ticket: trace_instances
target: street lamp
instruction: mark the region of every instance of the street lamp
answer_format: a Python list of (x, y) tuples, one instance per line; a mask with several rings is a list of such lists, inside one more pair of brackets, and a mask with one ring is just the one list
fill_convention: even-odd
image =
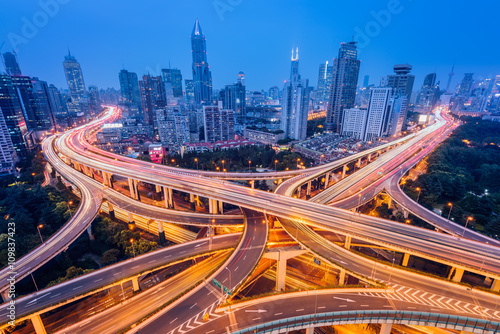
[(453, 203), (449, 202), (451, 203), (448, 203), (449, 208), (450, 207), (448, 216), (447, 220), (448, 219), (449, 221), (451, 213), (453, 207)]
[(68, 201), (70, 202), (67, 202), (68, 210), (70, 214), (71, 218), (73, 218), (72, 212), (70, 206), (71, 205), (74, 203), (72, 201)]
[(472, 221), (473, 219), (474, 218), (470, 216), (468, 217), (467, 218), (464, 230), (463, 231), (462, 237), (464, 237), (465, 232), (467, 228), (469, 221)]
[(417, 187), (416, 189), (418, 192), (417, 201), (416, 202), (418, 203), (421, 192), (421, 188)]
[(222, 160), (223, 167), (223, 171), (225, 168), (225, 160)]
[(198, 159), (196, 158), (193, 160), (196, 162), (197, 166), (197, 170), (199, 170), (198, 165)]
[(278, 160), (276, 160), (274, 161), (275, 165), (275, 172), (277, 172), (277, 166)]
[(41, 239), (42, 245), (44, 242), (40, 231), (41, 227), (42, 229), (44, 225), (43, 224), (39, 224), (38, 226), (37, 224), (37, 228), (39, 235)]
[(232, 276), (231, 272), (226, 265), (225, 269), (228, 270), (229, 274), (229, 284), (230, 288), (228, 289), (232, 290)]
[(250, 160), (248, 161), (249, 167), (249, 172), (251, 172), (251, 161)]
[(133, 251), (133, 256), (135, 259), (135, 254), (134, 239), (132, 238), (131, 237), (130, 241), (132, 245)]

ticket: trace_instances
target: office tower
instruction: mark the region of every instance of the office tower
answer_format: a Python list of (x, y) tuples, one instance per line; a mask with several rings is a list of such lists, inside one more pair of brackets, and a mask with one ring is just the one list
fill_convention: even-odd
[(194, 86), (194, 82), (193, 80), (185, 79), (185, 85), (186, 99), (187, 103), (194, 103), (195, 99)]
[(203, 34), (198, 19), (197, 19), (194, 26), (191, 37), (192, 52), (193, 62), (192, 67), (194, 87), (194, 100), (196, 104), (205, 103), (210, 103), (212, 99), (212, 79), (210, 69), (207, 61), (206, 42), (205, 36)]
[(20, 106), (22, 110), (27, 127), (29, 131), (49, 130), (55, 126), (55, 121), (49, 98), (48, 87), (47, 83), (36, 78), (31, 78), (27, 76), (12, 76), (12, 82), (20, 99)]
[(22, 75), (20, 68), (18, 63), (16, 54), (11, 52), (6, 52), (4, 53), (3, 54), (3, 59), (6, 73), (11, 76), (18, 76)]
[(453, 64), (451, 72), (450, 71), (449, 76), (446, 89), (447, 92), (450, 92), (450, 87), (452, 79), (454, 75), (454, 70), (455, 64)]
[(278, 86), (274, 86), (270, 88), (268, 94), (269, 94), (269, 98), (273, 100), (278, 100), (279, 98), (280, 92)]
[(143, 76), (143, 80), (139, 81), (139, 85), (142, 105), (143, 118), (145, 125), (155, 127), (156, 131), (157, 129), (155, 122), (155, 110), (162, 108), (164, 108), (166, 104), (164, 86), (161, 77), (153, 77), (149, 74)]
[(385, 85), (380, 84), (383, 88), (385, 86), (395, 88), (393, 89), (399, 90), (405, 95), (406, 95), (408, 100), (410, 100), (413, 88), (415, 77), (414, 75), (408, 74), (412, 71), (412, 66), (408, 64), (399, 64), (394, 66), (394, 70), (395, 74), (387, 76)]
[(90, 116), (95, 116), (99, 114), (102, 108), (101, 107), (101, 102), (99, 92), (99, 90), (97, 86), (89, 86), (88, 93), (88, 99), (90, 111)]
[(140, 107), (141, 105), (141, 98), (139, 86), (138, 78), (136, 73), (128, 71), (124, 69), (120, 71), (119, 76), (121, 95), (121, 102), (128, 104), (134, 104)]
[(65, 58), (63, 65), (67, 82), (71, 97), (74, 103), (78, 103), (82, 97), (84, 97), (86, 93), (85, 85), (82, 71), (80, 65), (74, 56), (72, 56), (70, 52)]
[(283, 89), (281, 121), (281, 128), (284, 132), (286, 137), (298, 140), (303, 140), (306, 138), (309, 97), (308, 80), (302, 80), (298, 71), (299, 64), (298, 51), (298, 47), (294, 57), (292, 49), (291, 68), (291, 73), (290, 80), (286, 80)]
[(217, 106), (203, 106), (204, 122), (205, 141), (212, 143), (218, 141), (230, 140), (234, 139), (234, 114), (233, 110), (229, 109), (223, 109), (222, 102), (219, 102)]
[(170, 84), (171, 84), (172, 89), (173, 97), (180, 98), (182, 98), (183, 94), (182, 85), (182, 75), (180, 70), (176, 68), (172, 69), (168, 68), (170, 69), (162, 69), (162, 77), (164, 82)]
[(354, 107), (357, 84), (359, 74), (360, 62), (357, 58), (357, 51), (356, 42), (352, 41), (347, 43), (342, 43), (337, 57), (333, 63), (332, 81), (325, 125), (327, 131), (340, 132), (342, 119), (343, 110)]
[(18, 157), (25, 157), (27, 153), (27, 148), (30, 146), (27, 137), (28, 131), (16, 87), (15, 87), (11, 77), (7, 75), (0, 75), (0, 107), (2, 110), (3, 116), (11, 138), (12, 143)]
[(473, 82), (473, 73), (465, 73), (464, 77), (458, 89), (457, 95), (461, 96), (465, 96), (465, 97), (469, 95), (471, 91)]
[(363, 138), (364, 141), (369, 141), (387, 134), (387, 129), (389, 121), (390, 111), (390, 100), (393, 89), (388, 87), (386, 88), (372, 88), (368, 110), (367, 123), (364, 137)]
[(417, 100), (417, 106), (421, 108), (425, 108), (432, 109), (437, 100), (436, 91), (437, 87), (436, 86), (436, 73), (432, 73), (427, 75), (424, 79), (424, 81)]
[(341, 131), (341, 135), (354, 138), (359, 140), (363, 140), (365, 132), (367, 120), (368, 110), (363, 108), (352, 108), (344, 110)]
[(243, 86), (245, 86), (245, 75), (243, 71), (240, 71), (238, 74), (238, 78), (237, 82), (241, 84)]
[(365, 75), (364, 78), (363, 83), (363, 87), (365, 87), (365, 88), (369, 86), (369, 75)]
[(332, 77), (333, 67), (328, 65), (328, 60), (326, 63), (320, 65), (319, 70), (318, 79), (317, 96), (320, 101), (328, 101), (330, 92), (331, 84)]
[(246, 108), (246, 89), (243, 84), (244, 80), (240, 80), (240, 75), (237, 82), (231, 85), (226, 85), (224, 90), (221, 92), (220, 96), (222, 97), (223, 107), (225, 109), (230, 109), (234, 111), (236, 124), (239, 130), (243, 130), (243, 125), (245, 124)]
[(389, 120), (387, 131), (387, 136), (394, 136), (400, 134), (403, 129), (404, 123), (406, 119), (407, 114), (408, 102), (408, 98), (405, 94), (400, 91), (394, 90), (390, 101)]
[(1, 107), (0, 109), (0, 176), (11, 174), (15, 171), (15, 164), (18, 160), (16, 152), (13, 145), (12, 140), (9, 134), (9, 130), (7, 126)]
[(51, 83), (48, 87), (49, 104), (50, 102), (51, 106), (51, 107), (56, 118), (64, 118), (68, 116), (68, 111), (65, 100), (63, 98), (58, 89), (52, 84)]
[(156, 116), (158, 127), (158, 132), (159, 138), (162, 144), (168, 145), (171, 150), (179, 148), (182, 144), (190, 142), (190, 136), (189, 119), (187, 115), (181, 112), (180, 107), (164, 107), (166, 108), (156, 110)]

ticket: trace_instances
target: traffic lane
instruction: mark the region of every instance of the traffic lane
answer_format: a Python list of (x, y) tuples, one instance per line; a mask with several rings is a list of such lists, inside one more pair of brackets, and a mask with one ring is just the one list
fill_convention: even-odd
[[(78, 294), (94, 290), (112, 283), (170, 263), (184, 258), (214, 250), (218, 250), (231, 247), (234, 247), (239, 238), (240, 233), (230, 234), (215, 236), (211, 244), (207, 238), (199, 239), (189, 242), (164, 248), (150, 253), (145, 254), (93, 272), (43, 290), (41, 290), (36, 293), (16, 299), (16, 307), (17, 317), (25, 316), (36, 311), (61, 302)], [(5, 310), (9, 303), (0, 305), (0, 309)], [(3, 318), (3, 313), (0, 317)]]
[(83, 321), (58, 332), (58, 334), (94, 333), (105, 334), (110, 334), (119, 332), (123, 329), (136, 323), (149, 314), (155, 311), (182, 292), (185, 289), (202, 280), (206, 273), (211, 271), (220, 266), (229, 252), (225, 252), (204, 260), (180, 273), (122, 303), (114, 306), (105, 311), (95, 315), (87, 320)]
[[(246, 233), (241, 242), (242, 247), (238, 250), (233, 258), (215, 278), (216, 280), (232, 290), (242, 282), (251, 272), (258, 262), (264, 250), (267, 241), (268, 227), (265, 217), (262, 213), (247, 209), (242, 209), (246, 219)], [(166, 333), (177, 328), (190, 320), (198, 314), (215, 303), (221, 302), (222, 298), (221, 289), (217, 287), (211, 282), (207, 282), (201, 289), (178, 304), (173, 309), (168, 309), (160, 316), (139, 329), (139, 332), (150, 333)]]
[[(486, 307), (492, 310), (496, 308), (497, 301), (495, 296), (491, 294), (486, 295), (473, 289), (469, 290), (463, 287), (430, 277), (395, 268), (390, 264), (385, 264), (357, 255), (342, 247), (323, 239), (315, 232), (310, 229), (304, 228), (295, 222), (287, 221), (282, 221), (282, 225), (290, 235), (297, 235), (297, 239), (309, 249), (326, 259), (364, 276), (376, 279), (385, 283), (394, 285), (395, 284), (413, 288), (415, 290), (423, 291), (439, 296), (450, 298), (474, 305), (481, 304), (480, 307)], [(294, 227), (298, 225), (298, 232)]]
[[(410, 302), (395, 302), (389, 299), (379, 297), (362, 295), (355, 293), (342, 293), (338, 291), (335, 293), (327, 294), (310, 291), (308, 295), (294, 297), (294, 293), (290, 293), (288, 298), (276, 300), (272, 300), (272, 297), (264, 298), (257, 304), (240, 308), (238, 308), (238, 304), (234, 305), (232, 313), (222, 315), (223, 316), (208, 322), (202, 327), (204, 333), (217, 334), (227, 333), (226, 327), (226, 323), (230, 324), (232, 332), (278, 320), (303, 316), (332, 312), (336, 312), (370, 310), (378, 310), (385, 311), (390, 310), (424, 312), (436, 313), (433, 307)], [(438, 313), (454, 315), (463, 315), (462, 313), (451, 310), (444, 310)], [(193, 333), (199, 333), (200, 328), (188, 332)]]

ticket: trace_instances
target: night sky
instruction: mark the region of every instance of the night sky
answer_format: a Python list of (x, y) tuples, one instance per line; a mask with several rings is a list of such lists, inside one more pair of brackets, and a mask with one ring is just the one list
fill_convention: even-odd
[[(380, 77), (392, 73), (393, 64), (410, 63), (416, 76), (415, 90), (419, 88), (426, 74), (436, 71), (443, 89), (446, 85), (448, 74), (455, 59), (456, 65), (452, 87), (459, 83), (465, 72), (475, 72), (475, 78), (486, 78), (500, 73), (498, 17), (500, 2), (490, 0), (399, 0), (317, 0), (224, 0), (142, 1), (122, 0), (118, 1), (94, 0), (25, 0), (21, 1), (3, 1), (0, 5), (0, 45), (4, 42), (2, 52), (13, 50), (12, 40), (19, 39), (17, 50), (21, 68), (24, 74), (37, 77), (67, 89), (62, 64), (68, 48), (81, 64), (87, 86), (94, 84), (101, 88), (112, 87), (119, 88), (118, 73), (123, 67), (141, 76), (146, 73), (157, 74), (161, 68), (174, 67), (180, 68), (184, 78), (191, 79), (190, 35), (196, 18), (200, 20), (202, 29), (207, 39), (208, 59), (215, 89), (234, 82), (240, 69), (245, 72), (247, 89), (254, 90), (267, 89), (274, 85), (282, 86), (283, 80), (289, 78), (291, 47), (299, 45), (301, 77), (310, 79), (310, 85), (316, 86), (319, 64), (336, 56), (340, 42), (351, 40), (354, 34), (360, 42), (359, 60), (361, 58), (360, 85), (365, 74), (370, 75), (370, 83), (378, 84)], [(50, 15), (44, 14), (43, 3), (62, 3), (57, 7), (49, 6)], [(39, 25), (36, 32), (25, 29), (34, 22)], [(381, 11), (391, 15), (380, 15), (378, 24), (373, 14)]]

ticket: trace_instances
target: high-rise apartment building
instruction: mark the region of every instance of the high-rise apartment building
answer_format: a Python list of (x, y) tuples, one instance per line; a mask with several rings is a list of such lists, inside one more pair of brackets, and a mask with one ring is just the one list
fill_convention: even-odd
[(462, 96), (468, 96), (471, 92), (473, 81), (473, 74), (475, 73), (466, 73), (465, 72), (464, 77), (458, 89), (457, 94), (457, 95)]
[(295, 56), (292, 51), (290, 80), (286, 80), (284, 85), (282, 99), (281, 125), (280, 126), (284, 132), (286, 137), (298, 140), (303, 140), (306, 138), (309, 97), (308, 81), (301, 78), (298, 70), (299, 66), (298, 47)]
[(161, 143), (167, 145), (172, 150), (178, 149), (182, 144), (190, 142), (190, 137), (189, 120), (188, 116), (181, 111), (179, 107), (175, 106), (175, 107), (168, 106), (163, 109), (156, 109), (156, 116), (158, 127), (158, 133)]
[(128, 104), (134, 104), (140, 107), (141, 105), (141, 98), (139, 86), (138, 77), (136, 73), (128, 71), (124, 69), (120, 71), (119, 76), (121, 96), (121, 102)]
[(5, 68), (6, 73), (11, 76), (18, 76), (22, 75), (20, 68), (18, 63), (16, 54), (11, 52), (7, 52), (3, 53), (3, 60)]
[(210, 103), (212, 99), (212, 81), (211, 72), (207, 61), (206, 42), (205, 36), (203, 34), (198, 20), (197, 18), (191, 36), (192, 54), (193, 60), (192, 67), (194, 87), (194, 100), (196, 104), (206, 103)]
[(15, 164), (18, 160), (16, 152), (14, 148), (10, 134), (1, 108), (0, 109), (0, 176), (11, 174), (15, 171)]
[(367, 121), (368, 110), (363, 108), (351, 108), (344, 110), (342, 123), (341, 134), (343, 136), (351, 137), (359, 140), (363, 140), (365, 132)]
[(51, 83), (48, 87), (49, 104), (50, 103), (51, 104), (54, 115), (57, 118), (64, 118), (68, 117), (68, 110), (66, 104), (66, 102), (62, 96), (57, 88), (52, 84)]
[(230, 109), (234, 111), (235, 117), (236, 126), (239, 130), (243, 130), (243, 126), (245, 125), (246, 107), (246, 88), (243, 83), (244, 81), (240, 80), (240, 76), (237, 82), (231, 85), (226, 85), (224, 90), (220, 90), (220, 97), (223, 104), (223, 109)]
[(194, 103), (195, 99), (194, 86), (194, 82), (193, 80), (185, 79), (185, 84), (186, 102), (189, 103)]
[(333, 63), (332, 81), (325, 125), (327, 131), (340, 132), (341, 128), (342, 116), (344, 109), (348, 109), (353, 108), (355, 103), (356, 91), (359, 74), (360, 62), (357, 58), (357, 51), (356, 42), (352, 42), (342, 43), (337, 57)]
[(387, 77), (387, 81), (386, 86), (391, 87), (398, 90), (405, 95), (406, 95), (408, 100), (410, 100), (414, 84), (415, 76), (410, 74), (411, 70), (412, 70), (412, 66), (408, 64), (399, 64), (394, 66), (394, 70), (395, 74), (389, 75)]
[(223, 109), (222, 102), (219, 102), (217, 106), (203, 106), (204, 122), (205, 142), (213, 142), (227, 140), (233, 140), (235, 135), (234, 130), (234, 114), (233, 110), (229, 109)]
[(429, 73), (425, 78), (417, 100), (417, 107), (421, 108), (425, 108), (429, 110), (433, 108), (438, 98), (439, 87), (436, 83), (436, 73)]

